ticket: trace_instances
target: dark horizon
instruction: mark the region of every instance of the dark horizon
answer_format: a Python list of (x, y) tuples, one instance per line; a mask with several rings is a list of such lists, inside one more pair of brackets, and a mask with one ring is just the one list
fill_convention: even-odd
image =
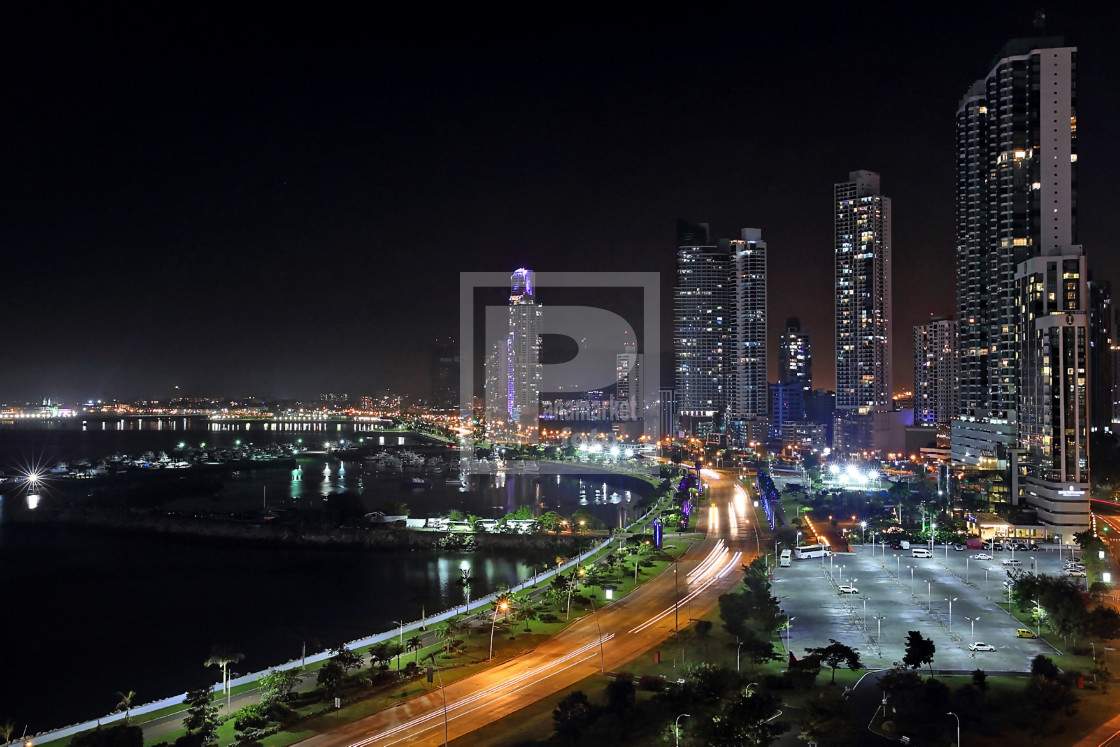
[[(867, 12), (729, 11), (693, 19), (601, 15), (524, 27), (492, 25), (487, 19), (241, 17), (189, 9), (88, 12), (32, 7), (12, 12), (5, 40), (11, 77), (2, 241), (6, 259), (3, 304), (9, 360), (0, 387), (0, 402), (214, 396), (312, 400), (321, 392), (426, 394), (430, 345), (458, 334), (458, 274), (481, 270), (661, 272), (663, 315), (671, 314), (676, 220), (710, 223), (713, 238), (737, 236), (741, 227), (759, 227), (769, 248), (769, 377), (775, 381), (776, 339), (787, 317), (797, 316), (812, 335), (815, 389), (833, 389), (831, 187), (859, 168), (878, 172), (894, 207), (894, 391), (909, 388), (913, 325), (954, 313), (954, 114), (959, 100), (1011, 37), (1033, 36), (1034, 3), (940, 5), (915, 27), (908, 8), (885, 5)], [(1111, 175), (1120, 169), (1120, 150), (1107, 134), (1118, 115), (1120, 65), (1105, 39), (1107, 16), (1077, 5), (1051, 10), (1045, 32), (1078, 47), (1079, 236), (1095, 279), (1120, 279), (1110, 237), (1120, 232), (1120, 217), (1108, 205)]]

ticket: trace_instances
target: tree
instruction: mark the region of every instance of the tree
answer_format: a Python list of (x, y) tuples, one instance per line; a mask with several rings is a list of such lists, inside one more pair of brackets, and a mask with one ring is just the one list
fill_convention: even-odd
[(1047, 656), (1040, 654), (1031, 659), (1031, 672), (1032, 676), (1036, 676), (1051, 680), (1056, 680), (1060, 678), (1060, 671), (1056, 664)]
[(418, 662), (418, 652), (423, 646), (422, 640), (421, 636), (415, 635), (406, 640), (406, 651), (415, 652), (414, 662)]
[(194, 736), (197, 743), (204, 746), (217, 743), (217, 735), (218, 721), (217, 716), (218, 706), (212, 703), (210, 687), (201, 687), (188, 692), (184, 701), (187, 706), (187, 714), (183, 721), (184, 726), (189, 734)]
[(294, 669), (286, 669), (282, 670), (274, 670), (258, 679), (258, 690), (261, 704), (267, 705), (288, 700), (296, 685), (301, 682), (302, 678), (298, 671)]
[(709, 721), (700, 721), (700, 728), (707, 738), (707, 744), (731, 747), (741, 745), (772, 745), (779, 735), (788, 730), (790, 726), (773, 719), (781, 703), (781, 697), (766, 690), (755, 692), (737, 692)]
[(566, 739), (573, 741), (577, 740), (581, 731), (592, 721), (595, 715), (586, 695), (581, 691), (574, 691), (561, 700), (553, 712), (554, 728), (558, 735)]
[(1087, 529), (1073, 534), (1073, 540), (1082, 550), (1083, 557), (1095, 557), (1098, 551), (1107, 549), (1103, 542), (1092, 529)]
[(389, 643), (387, 652), (390, 659), (395, 658), (397, 659), (397, 671), (400, 672), (400, 657), (406, 648), (398, 641), (393, 641)]
[(362, 667), (362, 655), (357, 651), (341, 646), (335, 650), (332, 660), (336, 661), (346, 671)]
[(318, 685), (322, 686), (329, 697), (338, 697), (341, 692), (341, 689), (346, 673), (345, 669), (336, 661), (333, 658), (325, 662), (318, 672), (316, 681)]
[(232, 647), (228, 645), (216, 645), (212, 647), (212, 655), (204, 662), (204, 666), (220, 666), (223, 676), (223, 686), (227, 696), (227, 713), (230, 711), (231, 691), (229, 684), (229, 665), (235, 663), (239, 662), (244, 659), (244, 654), (234, 651)]
[(515, 619), (525, 623), (525, 632), (531, 632), (529, 624), (531, 620), (536, 620), (539, 616), (538, 611), (529, 595), (525, 594), (518, 597), (513, 600), (514, 614)]
[(835, 683), (835, 670), (842, 664), (846, 664), (849, 669), (855, 670), (863, 667), (858, 651), (833, 639), (829, 639), (829, 645), (825, 647), (807, 648), (806, 651), (809, 655), (818, 656), (822, 663), (830, 667), (832, 671), (831, 683)]
[(1087, 620), (1087, 628), (1089, 633), (1098, 639), (1107, 640), (1120, 638), (1120, 612), (1113, 608), (1101, 606), (1095, 608), (1088, 613)]
[(806, 703), (804, 715), (799, 725), (802, 734), (822, 747), (844, 747), (858, 743), (857, 735), (852, 721), (850, 703), (838, 692), (834, 690), (823, 693), (819, 699), (811, 699)]
[(924, 665), (929, 665), (931, 675), (932, 677), (932, 663), (936, 649), (932, 640), (923, 637), (919, 631), (908, 631), (903, 662), (908, 668), (917, 669)]
[(369, 651), (371, 659), (370, 662), (372, 668), (377, 670), (382, 677), (387, 670), (393, 655), (391, 645), (388, 641), (382, 641), (370, 647)]
[(125, 724), (127, 725), (131, 724), (131, 717), (130, 710), (132, 701), (136, 694), (135, 691), (130, 690), (126, 693), (122, 692), (117, 692), (116, 695), (119, 700), (115, 710), (117, 711), (124, 710), (126, 713), (126, 719)]
[(636, 700), (636, 689), (633, 673), (622, 671), (606, 685), (607, 709), (615, 713), (622, 713), (632, 708)]

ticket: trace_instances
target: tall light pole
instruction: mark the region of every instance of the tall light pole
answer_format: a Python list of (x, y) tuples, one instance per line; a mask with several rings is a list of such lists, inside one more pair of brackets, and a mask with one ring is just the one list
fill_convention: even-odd
[(679, 719), (683, 717), (690, 717), (690, 714), (682, 713), (675, 718), (674, 724), (675, 744), (679, 747)]
[(931, 522), (930, 529), (930, 549), (931, 554), (934, 548), (934, 539), (936, 527), (936, 523)]
[(966, 584), (968, 583), (969, 575), (969, 569), (970, 557), (966, 557)]
[(1039, 637), (1041, 636), (1041, 626), (1042, 610), (1038, 600), (1034, 600), (1036, 619), (1036, 636)]
[(863, 601), (863, 628), (866, 633), (867, 608), (867, 604), (868, 598), (864, 596)]
[(866, 544), (866, 533), (867, 521), (860, 521), (861, 531), (861, 544)]
[(504, 612), (508, 609), (508, 603), (504, 600), (494, 606), (492, 617), (492, 624), (490, 640), (490, 647), (488, 659), (493, 659), (493, 647), (494, 633), (496, 622), (496, 617), (499, 611)]
[(952, 712), (948, 712), (947, 715), (952, 715), (956, 720), (957, 728), (956, 743), (956, 747), (960, 747), (960, 725), (959, 716)]
[(956, 598), (945, 598), (948, 603), (949, 610), (948, 621), (948, 632), (951, 633), (952, 613), (952, 605), (953, 601), (956, 601)]
[(911, 575), (911, 596), (914, 596), (914, 565), (908, 565)]
[(792, 626), (792, 622), (797, 618), (791, 617), (787, 614), (787, 618), (786, 643), (787, 655), (790, 651), (790, 643)]
[(675, 635), (679, 634), (679, 593), (678, 576), (679, 578), (678, 566), (679, 556), (673, 560), (674, 574), (674, 629)]
[(931, 613), (932, 609), (931, 600), (931, 581), (927, 581), (927, 612)]
[(881, 625), (882, 621), (887, 618), (884, 616), (874, 616), (877, 621), (877, 629), (876, 644), (881, 640)]
[(397, 661), (398, 673), (400, 670), (400, 657), (402, 652), (404, 648), (403, 633), (403, 621), (392, 621), (400, 625), (399, 650), (397, 656)]
[(740, 655), (741, 647), (744, 642), (740, 642), (737, 644), (736, 663), (736, 671), (739, 672), (740, 670)]
[(981, 618), (979, 616), (973, 618), (966, 616), (966, 619), (970, 620), (971, 628), (971, 636), (973, 641), (975, 642), (975, 622)]

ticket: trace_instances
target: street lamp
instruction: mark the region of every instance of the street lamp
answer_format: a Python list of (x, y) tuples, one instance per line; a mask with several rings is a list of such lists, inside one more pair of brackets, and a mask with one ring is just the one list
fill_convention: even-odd
[(499, 604), (494, 606), (492, 618), (492, 624), (490, 640), (490, 650), (488, 659), (493, 659), (493, 647), (494, 633), (496, 622), (496, 617), (499, 611), (504, 613), (509, 607), (508, 602), (503, 599)]
[(914, 596), (914, 565), (907, 565), (910, 570), (912, 583), (911, 584), (911, 596)]
[(1036, 636), (1041, 637), (1041, 626), (1042, 610), (1038, 600), (1034, 600), (1036, 619)]
[(866, 533), (867, 521), (860, 521), (861, 531), (861, 544), (866, 544)]
[(948, 712), (947, 715), (952, 715), (956, 720), (957, 726), (956, 747), (960, 747), (960, 723), (959, 716), (952, 712)]
[(690, 714), (682, 713), (675, 719), (674, 724), (675, 744), (679, 747), (679, 719), (683, 717), (690, 717)]
[(877, 621), (877, 631), (876, 642), (878, 643), (881, 639), (881, 624), (884, 619), (886, 619), (886, 616), (874, 616)]
[(951, 634), (952, 610), (952, 605), (953, 601), (956, 601), (956, 598), (946, 598), (949, 607), (948, 624), (948, 630)]
[(863, 628), (866, 633), (867, 606), (868, 597), (863, 597)]
[(934, 547), (934, 539), (936, 527), (936, 523), (931, 522), (930, 535), (930, 550), (932, 554)]
[(787, 618), (786, 643), (787, 655), (790, 650), (790, 640), (791, 636), (792, 622), (797, 618), (791, 617), (787, 614)]
[(745, 643), (741, 641), (737, 644), (736, 663), (736, 671), (739, 672), (740, 670), (740, 656), (741, 646)]
[(970, 621), (971, 627), (971, 636), (973, 641), (975, 642), (975, 622), (981, 618), (979, 616), (973, 618), (966, 616), (966, 619)]
[(931, 599), (931, 581), (927, 581), (927, 612), (932, 612)]

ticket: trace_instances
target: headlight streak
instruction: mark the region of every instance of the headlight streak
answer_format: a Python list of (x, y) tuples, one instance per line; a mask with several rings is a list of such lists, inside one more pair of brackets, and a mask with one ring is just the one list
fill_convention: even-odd
[(721, 566), (720, 570), (703, 582), (703, 584), (688, 592), (675, 606), (671, 606), (656, 615), (640, 625), (627, 632), (631, 634), (638, 633), (653, 625), (673, 612), (675, 608), (679, 609), (680, 606), (686, 604), (701, 594), (717, 581), (723, 579), (733, 570), (739, 566), (743, 552), (735, 552), (727, 563)]
[(729, 502), (727, 505), (728, 509), (729, 525), (729, 532), (732, 537), (738, 537), (738, 524), (736, 515), (734, 509), (733, 503)]
[[(448, 703), (446, 708), (449, 720), (473, 712), (485, 704), (452, 715), (451, 710), (461, 709), (483, 698), (500, 693), (496, 697), (505, 697), (526, 688), (537, 682), (560, 673), (594, 658), (600, 654), (595, 652), (541, 677), (536, 677), (541, 673), (573, 659), (600, 645), (600, 640), (597, 636), (594, 640), (537, 669), (527, 671), (484, 690), (472, 694), (452, 703)], [(396, 736), (403, 731), (410, 730), (428, 721), (442, 718), (445, 709), (441, 706), (433, 711), (354, 743), (349, 747), (364, 747), (369, 744)], [(601, 636), (604, 643), (614, 637), (614, 633)], [(505, 693), (499, 691), (515, 685), (522, 685)], [(438, 723), (424, 728), (421, 731), (437, 727)], [(417, 732), (409, 731), (407, 735), (411, 739)], [(529, 678), (534, 678), (532, 682), (521, 684)], [(394, 744), (404, 740), (398, 740), (386, 744)]]
[(724, 540), (720, 539), (705, 558), (692, 570), (686, 574), (686, 579), (690, 584), (695, 577), (704, 573), (708, 567), (716, 561), (722, 551), (726, 551)]

